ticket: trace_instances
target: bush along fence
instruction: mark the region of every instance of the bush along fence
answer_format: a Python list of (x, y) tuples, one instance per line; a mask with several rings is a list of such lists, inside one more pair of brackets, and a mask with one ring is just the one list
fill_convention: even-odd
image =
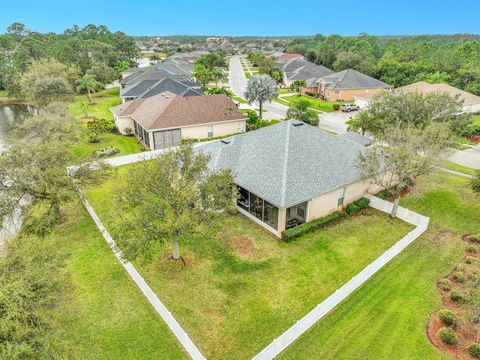
[(282, 238), (285, 242), (289, 242), (299, 237), (311, 232), (315, 231), (328, 225), (338, 220), (343, 219), (369, 206), (370, 200), (366, 198), (362, 198), (358, 200), (351, 203), (346, 207), (346, 211), (337, 211), (324, 217), (283, 231), (282, 234)]
[[(277, 356), (317, 322), (325, 316), (383, 267), (422, 234), (428, 229), (429, 218), (411, 211), (400, 206), (397, 212), (397, 217), (402, 220), (416, 226), (415, 228), (371, 263), (359, 273), (346, 283), (297, 322), (256, 355), (252, 360), (268, 360), (273, 359)], [(370, 195), (367, 196), (370, 201), (370, 206), (376, 209), (389, 214), (393, 206), (392, 203)]]

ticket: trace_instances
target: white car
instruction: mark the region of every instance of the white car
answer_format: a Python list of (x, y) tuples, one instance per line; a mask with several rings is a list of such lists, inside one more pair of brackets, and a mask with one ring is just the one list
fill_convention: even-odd
[(340, 106), (340, 110), (343, 112), (348, 112), (355, 111), (359, 110), (359, 106), (353, 103), (345, 103)]

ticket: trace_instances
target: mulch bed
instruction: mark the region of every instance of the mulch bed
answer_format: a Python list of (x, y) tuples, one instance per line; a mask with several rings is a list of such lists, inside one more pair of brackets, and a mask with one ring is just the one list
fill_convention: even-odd
[(480, 142), (480, 134), (478, 135), (476, 135), (469, 137), (469, 140), (477, 144), (479, 144)]
[[(459, 283), (456, 282), (452, 275), (456, 270), (454, 269), (446, 278), (450, 280), (451, 286), (451, 290), (443, 290), (440, 286), (436, 285), (442, 299), (442, 309), (448, 309), (455, 313), (457, 317), (457, 324), (455, 331), (458, 337), (458, 344), (454, 346), (447, 345), (442, 342), (437, 335), (438, 330), (445, 326), (438, 317), (438, 312), (431, 314), (428, 326), (426, 330), (429, 339), (433, 345), (442, 351), (450, 355), (452, 358), (460, 360), (472, 360), (468, 353), (468, 346), (477, 342), (477, 333), (473, 323), (469, 321), (465, 320), (468, 315), (467, 309), (459, 305), (450, 299), (450, 291), (459, 287)], [(469, 235), (463, 235), (462, 240), (469, 245), (473, 244), (477, 246), (477, 253), (465, 253), (465, 256), (472, 256), (479, 259), (480, 245), (470, 242)]]

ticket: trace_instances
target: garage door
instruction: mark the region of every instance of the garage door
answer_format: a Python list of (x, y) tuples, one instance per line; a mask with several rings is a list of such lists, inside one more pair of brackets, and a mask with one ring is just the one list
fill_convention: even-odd
[(154, 149), (158, 149), (171, 147), (180, 145), (181, 141), (181, 129), (174, 129), (170, 130), (158, 131), (154, 132)]

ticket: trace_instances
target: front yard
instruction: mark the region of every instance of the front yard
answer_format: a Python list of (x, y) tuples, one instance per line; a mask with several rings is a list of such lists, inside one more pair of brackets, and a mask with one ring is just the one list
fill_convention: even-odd
[[(340, 105), (345, 102), (329, 102), (319, 99), (306, 96), (297, 94), (298, 95), (284, 96), (281, 98), (292, 102), (297, 102), (300, 100), (306, 100), (310, 102), (310, 106), (311, 108), (325, 112), (334, 112), (333, 105), (336, 104)], [(349, 101), (344, 101), (347, 102)]]
[[(182, 270), (181, 265), (170, 260), (170, 244), (161, 249), (152, 264), (135, 263), (139, 271), (199, 347), (208, 359), (249, 359), (319, 303), (347, 281), (413, 228), (399, 220), (391, 220), (385, 214), (369, 209), (363, 213), (339, 224), (303, 237), (289, 244), (280, 241), (246, 218), (238, 215), (225, 216), (223, 221), (210, 229), (202, 239), (189, 239), (179, 245), (187, 266)], [(118, 169), (118, 176), (84, 193), (114, 238), (119, 236), (116, 225), (117, 214), (114, 199), (115, 184), (124, 180), (126, 167)]]

